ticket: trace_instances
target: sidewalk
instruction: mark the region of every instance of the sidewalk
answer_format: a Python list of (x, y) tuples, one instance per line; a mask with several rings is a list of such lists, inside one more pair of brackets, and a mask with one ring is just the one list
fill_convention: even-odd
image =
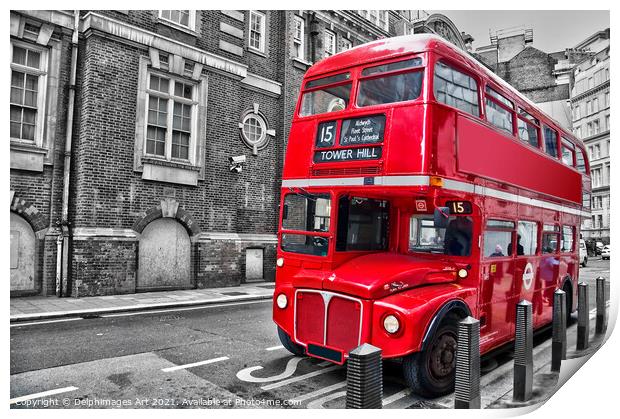
[(118, 295), (76, 298), (59, 298), (55, 296), (44, 296), (11, 298), (10, 305), (10, 321), (15, 322), (89, 315), (91, 316), (106, 313), (133, 311), (148, 309), (182, 307), (198, 305), (271, 299), (273, 295), (274, 283), (244, 284), (238, 287), (232, 287), (152, 292)]

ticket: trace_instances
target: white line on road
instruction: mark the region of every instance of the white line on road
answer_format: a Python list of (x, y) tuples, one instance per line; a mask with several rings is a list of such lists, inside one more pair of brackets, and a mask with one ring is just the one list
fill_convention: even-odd
[(19, 397), (9, 400), (10, 404), (14, 404), (28, 400), (49, 396), (72, 391), (79, 389), (76, 387), (71, 386), (69, 387), (61, 388), (33, 394)]
[(411, 394), (411, 388), (407, 388), (390, 396), (384, 399), (383, 398), (382, 405), (384, 406), (388, 405), (398, 400), (402, 399), (402, 398)]
[(291, 400), (299, 403), (316, 397), (321, 395), (346, 386), (346, 381), (343, 381), (327, 387), (325, 387), (320, 389), (303, 395), (297, 397)]
[(294, 374), (296, 370), (298, 365), (301, 361), (305, 359), (300, 357), (294, 357), (288, 360), (284, 373), (279, 374), (274, 376), (264, 377), (256, 377), (252, 376), (252, 372), (257, 371), (264, 368), (260, 366), (249, 367), (239, 371), (236, 375), (237, 379), (247, 382), (258, 383), (262, 383), (276, 381), (290, 377)]
[(342, 368), (338, 365), (330, 367), (317, 371), (316, 371), (299, 376), (295, 377), (275, 383), (267, 385), (261, 387), (262, 390), (270, 390), (276, 388), (282, 387), (289, 384), (327, 373), (339, 368)]
[(314, 401), (309, 403), (307, 406), (308, 409), (322, 409), (324, 408), (323, 404), (327, 402), (341, 397), (346, 396), (346, 391), (340, 391), (342, 392), (337, 392), (318, 399)]
[(182, 369), (190, 368), (198, 366), (210, 364), (222, 361), (228, 360), (230, 358), (226, 356), (207, 360), (194, 363), (165, 368), (162, 369), (163, 372), (170, 372)]
[(84, 319), (80, 317), (75, 317), (77, 318), (71, 318), (61, 319), (42, 321), (37, 321), (20, 323), (16, 323), (10, 324), (10, 328), (17, 327), (29, 326), (33, 325), (46, 324), (53, 323), (66, 322), (78, 320), (84, 320)]
[(280, 345), (277, 346), (275, 346), (264, 349), (267, 351), (273, 351), (277, 350), (284, 349), (284, 346)]
[(103, 318), (112, 317), (119, 317), (140, 315), (149, 314), (165, 313), (169, 312), (186, 311), (215, 308), (243, 305), (266, 303), (271, 303), (271, 300), (258, 300), (256, 301), (252, 301), (232, 303), (225, 304), (205, 305), (198, 306), (194, 307), (183, 307), (166, 309), (156, 310), (148, 310), (132, 312), (123, 313), (107, 314), (99, 315)]

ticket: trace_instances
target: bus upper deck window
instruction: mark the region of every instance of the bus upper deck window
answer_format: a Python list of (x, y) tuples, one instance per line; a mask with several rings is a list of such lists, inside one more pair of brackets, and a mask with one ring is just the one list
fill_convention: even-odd
[(433, 88), (434, 97), (437, 101), (456, 108), (473, 115), (479, 116), (478, 85), (475, 79), (449, 66), (442, 62), (437, 62), (434, 69)]
[(360, 81), (358, 97), (357, 98), (357, 106), (361, 107), (414, 100), (419, 97), (422, 89), (423, 71), (416, 71), (391, 75), (387, 75), (383, 77), (374, 78)]
[(545, 152), (549, 155), (558, 158), (557, 136), (555, 130), (545, 125), (544, 126), (544, 134)]
[[(307, 116), (344, 110), (349, 104), (351, 88), (351, 83), (342, 83), (350, 78), (350, 73), (344, 73), (336, 75), (309, 81), (305, 85), (305, 89), (317, 89), (303, 93), (300, 112), (300, 116)], [(319, 89), (322, 86), (326, 86)]]

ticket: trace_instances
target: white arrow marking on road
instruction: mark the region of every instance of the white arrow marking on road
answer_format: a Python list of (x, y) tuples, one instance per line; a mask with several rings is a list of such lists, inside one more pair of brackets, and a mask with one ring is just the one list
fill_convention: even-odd
[(327, 373), (341, 367), (338, 365), (334, 365), (336, 366), (326, 368), (322, 370), (316, 371), (299, 376), (295, 377), (275, 383), (260, 387), (264, 390), (269, 390), (287, 385), (296, 382)]
[(224, 356), (225, 357), (221, 357), (207, 360), (194, 363), (165, 368), (162, 369), (163, 372), (170, 372), (182, 369), (190, 368), (198, 366), (205, 365), (222, 361), (230, 359), (228, 357)]
[(284, 346), (280, 345), (272, 347), (271, 347), (264, 349), (267, 351), (273, 351), (277, 350), (284, 349)]
[(333, 385), (311, 392), (297, 397), (291, 400), (295, 402), (300, 403), (307, 400), (314, 398), (321, 395), (346, 386), (346, 381), (342, 381)]
[(61, 388), (33, 394), (19, 397), (9, 400), (10, 404), (15, 404), (19, 402), (49, 396), (62, 393), (73, 391), (79, 388), (71, 386), (69, 387)]
[(309, 403), (307, 406), (308, 409), (322, 409), (324, 408), (323, 404), (327, 402), (341, 397), (346, 396), (346, 391), (340, 391), (342, 392), (337, 392), (326, 396)]
[(253, 377), (250, 373), (263, 369), (263, 366), (257, 366), (251, 367), (241, 370), (236, 374), (237, 378), (245, 382), (260, 383), (276, 381), (287, 378), (293, 375), (297, 368), (298, 363), (302, 361), (305, 358), (298, 357), (294, 357), (288, 361), (284, 372), (278, 375), (269, 377)]

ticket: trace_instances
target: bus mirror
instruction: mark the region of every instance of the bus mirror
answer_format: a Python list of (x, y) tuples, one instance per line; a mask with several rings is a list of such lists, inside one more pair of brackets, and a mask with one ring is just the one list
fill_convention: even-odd
[(447, 228), (448, 224), (450, 212), (449, 207), (436, 207), (434, 211), (434, 228)]

